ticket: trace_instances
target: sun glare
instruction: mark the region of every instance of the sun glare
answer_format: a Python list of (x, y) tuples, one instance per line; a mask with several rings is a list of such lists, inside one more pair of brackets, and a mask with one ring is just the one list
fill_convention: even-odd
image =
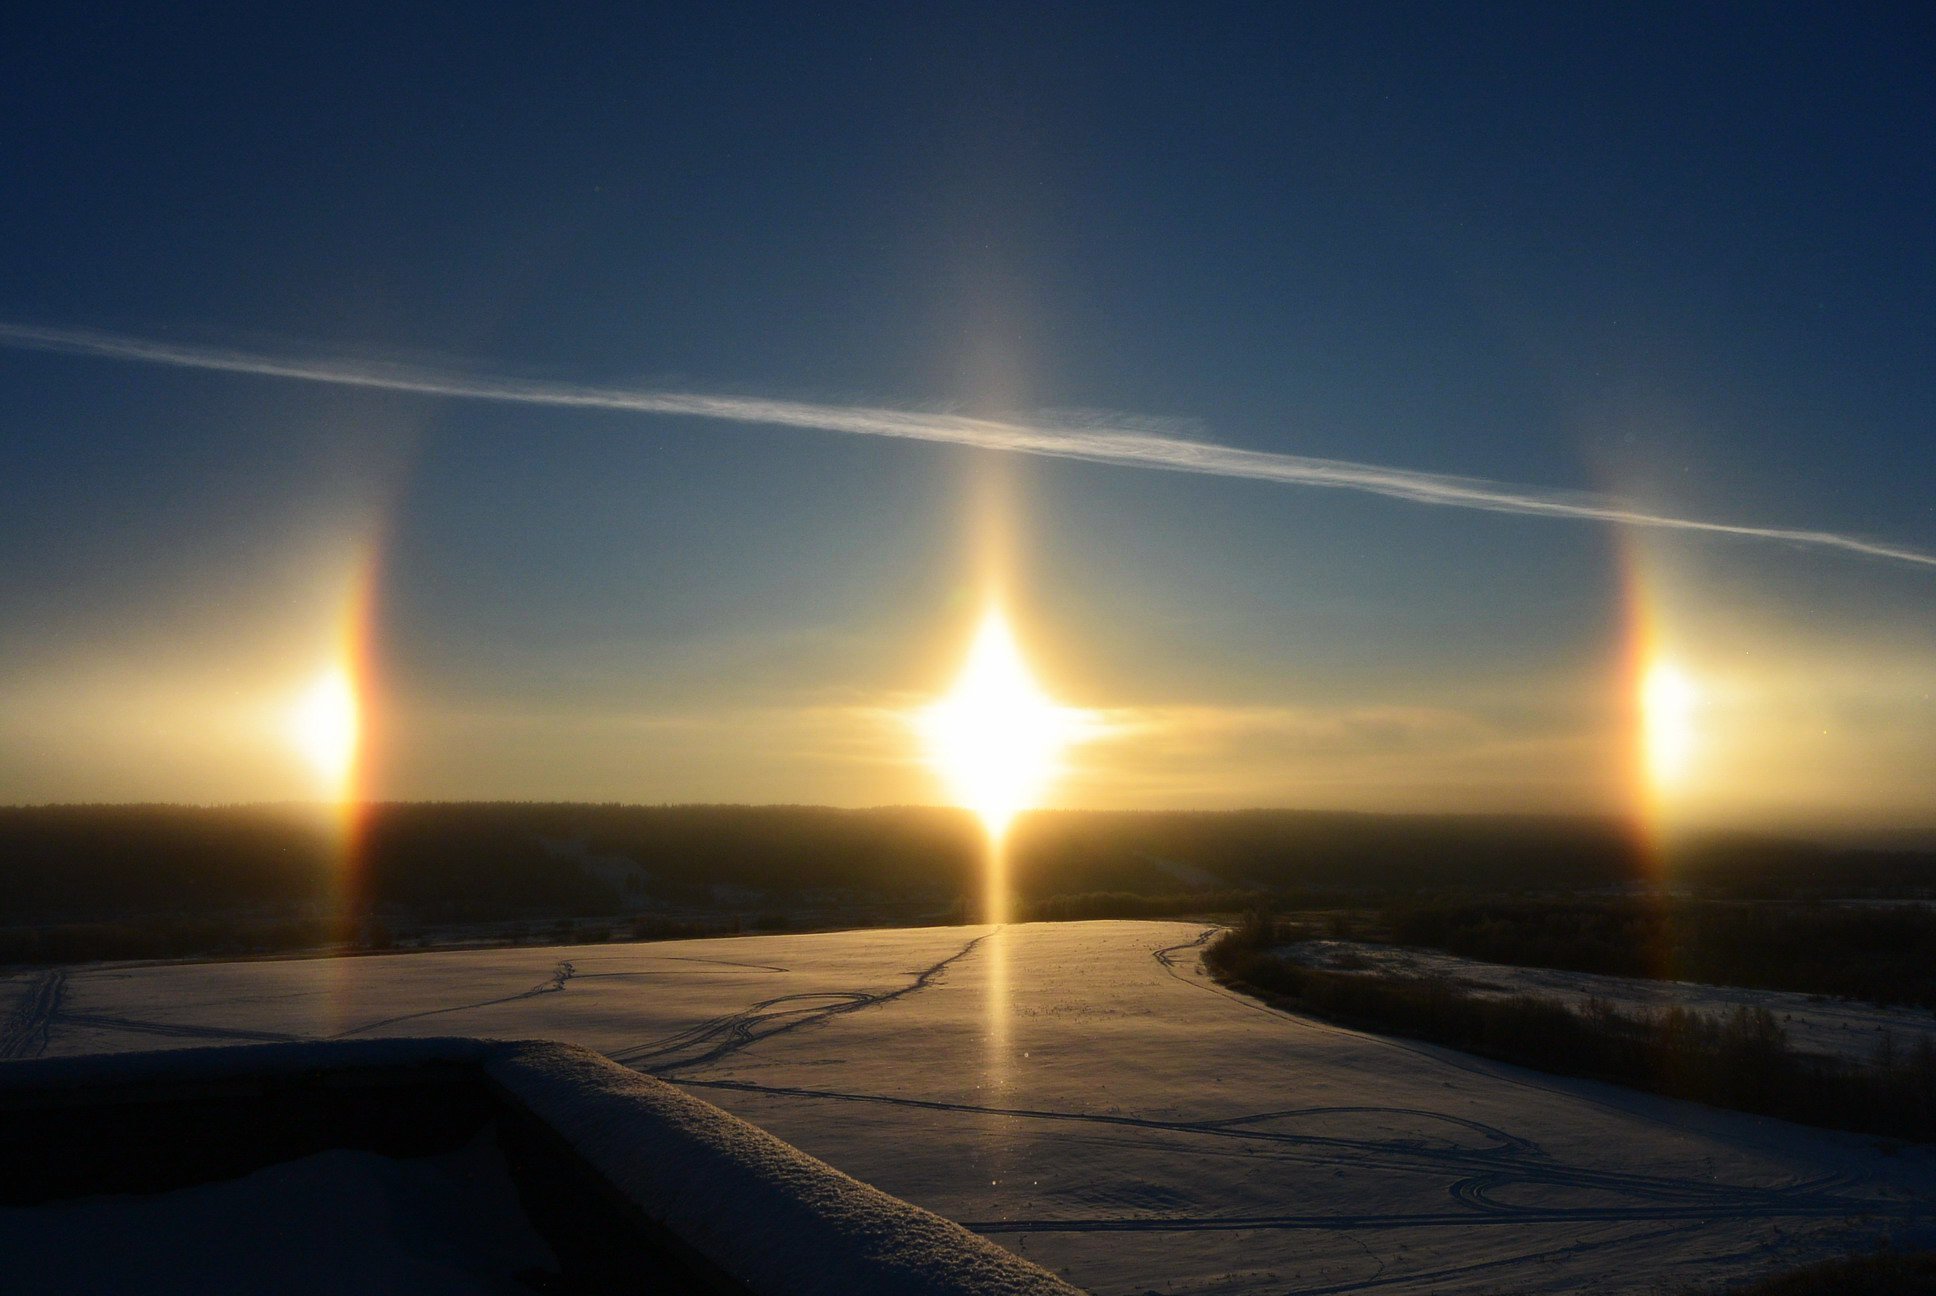
[(1658, 791), (1683, 783), (1689, 769), (1695, 741), (1693, 715), (1698, 696), (1694, 683), (1683, 670), (1668, 660), (1655, 660), (1642, 678), (1640, 702), (1644, 728), (1644, 744), (1648, 778)]
[(999, 838), (1019, 812), (1034, 805), (1061, 770), (1061, 758), (1067, 747), (1082, 735), (1083, 713), (1056, 703), (1038, 686), (1023, 659), (1007, 619), (999, 608), (990, 608), (979, 627), (963, 669), (950, 692), (918, 715), (930, 761), (957, 802), (977, 813), (993, 838)]
[(339, 667), (326, 671), (314, 681), (293, 706), (289, 716), (289, 730), (292, 741), (330, 791), (332, 797), (341, 796), (346, 789), (354, 761), (360, 730), (359, 706), (354, 686), (347, 671)]

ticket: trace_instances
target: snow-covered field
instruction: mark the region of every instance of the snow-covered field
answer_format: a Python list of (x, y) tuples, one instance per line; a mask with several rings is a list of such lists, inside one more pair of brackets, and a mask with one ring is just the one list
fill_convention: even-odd
[(1285, 1015), (1215, 987), (1198, 968), (1199, 928), (1178, 923), (1104, 922), (989, 928), (935, 928), (652, 944), (432, 953), (352, 959), (75, 969), (17, 975), (0, 988), (12, 1010), (0, 1024), (0, 1056), (56, 1055), (266, 1039), (427, 1034), (552, 1037), (577, 1042), (678, 1083), (866, 1181), (958, 1220), (1097, 1292), (1648, 1292), (1865, 1245), (1883, 1233), (1936, 1242), (1936, 1155), (1556, 1078)]
[(1925, 1038), (1936, 1040), (1936, 1013), (1908, 1008), (1892, 1008), (1813, 995), (1494, 964), (1438, 952), (1342, 940), (1311, 940), (1287, 948), (1284, 952), (1318, 967), (1353, 973), (1416, 976), (1451, 982), (1483, 997), (1528, 994), (1560, 1000), (1577, 1007), (1596, 997), (1628, 1012), (1655, 1012), (1675, 1005), (1721, 1017), (1742, 1006), (1766, 1006), (1783, 1025), (1794, 1048), (1868, 1062), (1886, 1033), (1902, 1048)]

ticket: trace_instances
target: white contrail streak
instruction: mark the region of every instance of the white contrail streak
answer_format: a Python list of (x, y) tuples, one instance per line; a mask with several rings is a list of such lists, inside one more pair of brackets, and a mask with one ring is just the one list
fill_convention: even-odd
[(1924, 566), (1936, 566), (1936, 554), (1827, 531), (1724, 523), (1653, 513), (1599, 496), (1336, 460), (1242, 449), (1135, 428), (1133, 419), (1005, 420), (882, 406), (832, 405), (759, 398), (616, 388), (446, 372), (387, 362), (323, 358), (298, 358), (161, 341), (86, 330), (49, 328), (0, 322), (0, 346), (462, 399), (685, 416), (926, 441), (1122, 465), (1360, 491), (1426, 504), (1597, 521), (1624, 525), (1721, 534), (1829, 548)]

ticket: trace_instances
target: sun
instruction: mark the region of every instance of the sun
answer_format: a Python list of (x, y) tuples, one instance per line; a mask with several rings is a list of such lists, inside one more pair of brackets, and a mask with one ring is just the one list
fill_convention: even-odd
[(978, 814), (992, 838), (1000, 838), (1018, 813), (1034, 805), (1061, 772), (1063, 752), (1084, 735), (1085, 712), (1055, 703), (1033, 679), (1002, 609), (991, 606), (980, 623), (962, 671), (948, 693), (918, 714), (917, 723), (931, 763), (957, 802)]
[(1687, 776), (1695, 743), (1693, 716), (1699, 693), (1691, 678), (1671, 660), (1657, 659), (1649, 666), (1641, 682), (1640, 697), (1646, 770), (1649, 780), (1658, 792), (1683, 784)]
[(301, 695), (288, 713), (289, 735), (295, 747), (306, 758), (334, 798), (341, 796), (347, 787), (355, 759), (360, 733), (360, 710), (354, 685), (347, 671), (337, 666), (324, 672)]

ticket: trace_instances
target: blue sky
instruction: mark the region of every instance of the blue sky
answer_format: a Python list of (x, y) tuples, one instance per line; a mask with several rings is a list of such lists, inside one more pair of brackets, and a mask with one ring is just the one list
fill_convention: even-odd
[[(53, 7), (6, 20), (0, 64), (0, 321), (286, 355), (401, 362), (465, 373), (1031, 418), (1046, 410), (1109, 411), (1238, 447), (1617, 495), (1649, 511), (1936, 548), (1936, 268), (1929, 19), (1890, 7), (1463, 9), (1115, 5), (430, 11), (391, 6), (299, 13)], [(1061, 793), (1068, 803), (1613, 809), (1622, 797), (1621, 675), (1639, 597), (1705, 689), (1712, 738), (1693, 818), (1888, 829), (1936, 825), (1922, 770), (1936, 757), (1936, 600), (1928, 567), (1782, 545), (1422, 506), (1368, 496), (731, 423), (443, 400), (7, 348), (0, 373), (0, 799), (232, 799), (303, 794), (241, 719), (327, 656), (346, 567), (376, 554), (373, 678), (387, 713), (381, 794), (879, 802), (933, 795), (883, 716), (942, 685), (974, 611), (976, 498), (1007, 492), (1023, 638), (1057, 693), (1124, 719)]]

